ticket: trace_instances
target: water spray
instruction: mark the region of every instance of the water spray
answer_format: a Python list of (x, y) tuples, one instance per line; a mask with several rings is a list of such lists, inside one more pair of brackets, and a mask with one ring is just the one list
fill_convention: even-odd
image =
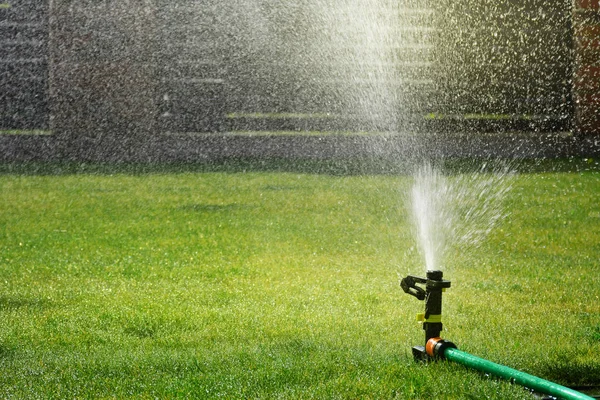
[(442, 321), (442, 293), (451, 286), (451, 282), (443, 279), (443, 271), (428, 270), (425, 278), (409, 275), (401, 280), (401, 288), (408, 294), (415, 297), (419, 300), (425, 301), (425, 313), (417, 315), (417, 320), (423, 323), (423, 328), (425, 332), (425, 345), (412, 347), (413, 358), (418, 362), (426, 362), (444, 360), (456, 362), (470, 368), (505, 379), (535, 391), (562, 399), (569, 399), (589, 400), (594, 398), (569, 388), (543, 379), (472, 355), (458, 349), (455, 344), (439, 337), (443, 328)]

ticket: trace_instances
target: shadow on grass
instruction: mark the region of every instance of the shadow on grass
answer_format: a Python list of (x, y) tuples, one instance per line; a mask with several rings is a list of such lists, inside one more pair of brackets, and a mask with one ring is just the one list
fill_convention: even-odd
[(178, 209), (182, 211), (205, 212), (226, 212), (243, 209), (249, 208), (248, 205), (234, 203), (226, 204), (211, 204), (199, 203), (197, 204), (191, 204), (178, 207)]
[(560, 360), (553, 364), (550, 364), (542, 368), (540, 375), (554, 382), (558, 382), (564, 384), (577, 390), (593, 391), (600, 392), (600, 367), (591, 363), (584, 363), (574, 360)]
[(16, 352), (15, 348), (10, 348), (0, 343), (0, 360), (9, 360), (13, 358)]
[(38, 309), (44, 309), (50, 307), (50, 301), (43, 299), (31, 299), (18, 297), (8, 296), (0, 296), (0, 310), (14, 310), (23, 308)]

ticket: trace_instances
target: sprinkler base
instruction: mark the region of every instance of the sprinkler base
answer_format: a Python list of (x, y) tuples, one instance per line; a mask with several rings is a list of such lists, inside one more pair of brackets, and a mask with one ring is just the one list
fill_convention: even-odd
[(424, 362), (426, 363), (432, 359), (428, 355), (424, 346), (414, 346), (413, 348), (412, 346), (412, 351), (413, 357), (415, 362)]

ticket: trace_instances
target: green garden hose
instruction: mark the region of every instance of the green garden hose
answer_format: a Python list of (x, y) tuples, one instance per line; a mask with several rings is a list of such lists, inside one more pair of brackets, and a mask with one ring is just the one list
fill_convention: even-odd
[(427, 352), (432, 357), (437, 357), (461, 364), (467, 367), (496, 376), (506, 379), (535, 391), (559, 398), (566, 399), (591, 400), (593, 398), (564, 386), (549, 381), (481, 358), (457, 349), (452, 343), (439, 338), (434, 338), (429, 341), (427, 345)]

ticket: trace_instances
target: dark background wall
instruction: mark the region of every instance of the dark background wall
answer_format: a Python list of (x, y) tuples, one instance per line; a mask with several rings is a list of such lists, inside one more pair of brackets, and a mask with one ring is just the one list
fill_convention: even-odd
[[(507, 0), (503, 1), (483, 0), (471, 0), (451, 1), (446, 0), (438, 3), (436, 14), (439, 20), (436, 66), (438, 73), (439, 92), (436, 108), (457, 115), (476, 114), (498, 116), (497, 120), (487, 121), (492, 127), (496, 125), (501, 129), (505, 124), (522, 130), (567, 131), (571, 129), (574, 104), (572, 99), (573, 51), (572, 0)], [(463, 119), (463, 124), (470, 122)]]
[(49, 64), (48, 49), (49, 33), (48, 20), (49, 6), (47, 1), (31, 0), (0, 1), (0, 129), (48, 129), (49, 123), (48, 78)]
[(156, 102), (157, 83), (155, 49), (155, 3), (150, 0), (131, 1), (53, 0), (48, 14), (50, 32), (49, 53), (50, 62), (48, 87), (51, 115), (51, 128), (58, 135), (68, 140), (88, 138), (94, 142), (106, 136), (116, 137), (123, 141), (132, 141), (156, 132), (157, 107)]
[(600, 8), (598, 0), (576, 0), (573, 13), (575, 48), (574, 71), (574, 82), (573, 89), (576, 108), (574, 125), (581, 134), (600, 134)]
[[(359, 24), (343, 36), (329, 25), (339, 5), (318, 6), (296, 5), (277, 6), (274, 1), (183, 1), (147, 0), (134, 2), (53, 0), (51, 8), (47, 0), (8, 0), (0, 10), (0, 129), (50, 129), (66, 137), (100, 137), (106, 134), (124, 138), (143, 137), (162, 132), (213, 132), (233, 130), (416, 130), (477, 132), (506, 130), (599, 132), (598, 101), (598, 25), (598, 0), (578, 0), (574, 9), (570, 0), (553, 1), (529, 0), (401, 1), (385, 10), (383, 35), (397, 34), (397, 44), (376, 54), (369, 49), (373, 42), (360, 42), (361, 35), (381, 34)], [(377, 73), (377, 61), (396, 63), (393, 69)], [(380, 115), (369, 112), (364, 103), (377, 105)], [(361, 15), (366, 21), (377, 16)], [(370, 80), (374, 70), (379, 78)]]

